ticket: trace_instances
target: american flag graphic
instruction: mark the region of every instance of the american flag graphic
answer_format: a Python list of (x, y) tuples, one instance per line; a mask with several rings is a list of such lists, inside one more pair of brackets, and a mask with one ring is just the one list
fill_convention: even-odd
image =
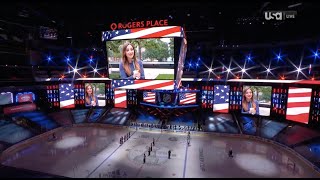
[(164, 26), (166, 27), (161, 27), (143, 28), (129, 29), (125, 29), (109, 31), (103, 31), (102, 34), (102, 41), (109, 40), (115, 40), (128, 39), (147, 38), (151, 38), (170, 37), (183, 37), (183, 31), (181, 27), (179, 26)]
[(127, 99), (126, 90), (116, 89), (115, 88), (114, 93), (115, 99), (114, 97), (115, 102), (115, 104), (114, 102), (115, 107), (120, 108), (127, 108)]
[(112, 83), (112, 88), (123, 89), (131, 89), (150, 90), (155, 90), (153, 89), (162, 90), (173, 90), (174, 88), (174, 80), (113, 80)]
[(294, 121), (303, 123), (308, 124), (311, 97), (312, 89), (310, 88), (301, 88), (289, 87), (288, 96), (287, 106), (287, 110), (286, 119)]
[(73, 91), (74, 87), (73, 84), (61, 84), (59, 85), (60, 95), (60, 108), (73, 108), (75, 107), (74, 98), (74, 89)]
[(195, 104), (196, 102), (196, 93), (179, 93), (179, 97), (180, 101), (179, 103), (180, 105), (191, 104)]
[(228, 113), (229, 107), (229, 95), (230, 87), (227, 85), (215, 85), (214, 88), (214, 99), (213, 112), (226, 113)]
[(144, 91), (143, 94), (143, 101), (146, 102), (151, 103), (155, 103), (155, 98), (156, 94), (154, 92), (150, 92)]

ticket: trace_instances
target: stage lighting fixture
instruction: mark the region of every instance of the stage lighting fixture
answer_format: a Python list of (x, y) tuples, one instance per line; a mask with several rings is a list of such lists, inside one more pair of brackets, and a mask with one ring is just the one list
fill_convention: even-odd
[(74, 70), (73, 68), (73, 72), (75, 72), (75, 73), (79, 71), (75, 68)]
[(301, 72), (301, 68), (297, 68), (297, 72), (301, 73), (299, 72)]
[(96, 68), (92, 71), (97, 72), (97, 69)]
[(282, 58), (280, 51), (279, 54), (276, 55), (276, 58), (278, 61), (283, 59)]

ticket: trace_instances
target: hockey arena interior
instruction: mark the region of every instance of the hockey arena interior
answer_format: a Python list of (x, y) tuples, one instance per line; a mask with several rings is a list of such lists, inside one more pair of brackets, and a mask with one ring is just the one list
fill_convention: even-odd
[(320, 12), (320, 3), (312, 2), (205, 2), (201, 1), (195, 2), (182, 1), (108, 3), (98, 1), (82, 2), (44, 1), (38, 2), (10, 1), (2, 3), (0, 14), (0, 121), (0, 177), (42, 178), (47, 177), (70, 178), (253, 178), (320, 178), (320, 29), (314, 20)]

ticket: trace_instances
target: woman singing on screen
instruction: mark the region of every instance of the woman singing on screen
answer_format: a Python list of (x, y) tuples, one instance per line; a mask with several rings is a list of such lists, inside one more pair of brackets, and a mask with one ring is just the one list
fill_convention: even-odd
[(92, 106), (98, 106), (98, 100), (97, 96), (95, 96), (93, 89), (91, 84), (87, 84), (89, 85), (86, 85), (85, 90), (85, 106), (89, 107)]
[(259, 115), (259, 105), (258, 101), (254, 100), (253, 97), (253, 91), (249, 88), (251, 87), (246, 87), (243, 89), (242, 106), (242, 113), (245, 113), (255, 115), (255, 114)]
[(142, 61), (138, 60), (137, 60), (134, 46), (133, 45), (129, 43), (125, 43), (123, 46), (122, 53), (122, 61), (119, 66), (120, 75), (121, 79), (145, 79), (145, 76)]

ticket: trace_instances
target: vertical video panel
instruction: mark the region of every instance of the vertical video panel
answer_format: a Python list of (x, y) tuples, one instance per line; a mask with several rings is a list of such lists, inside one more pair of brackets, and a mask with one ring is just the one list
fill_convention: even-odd
[(289, 87), (288, 94), (287, 108), (286, 119), (301, 123), (308, 124), (309, 115), (311, 98), (312, 89), (310, 88), (301, 88)]
[[(109, 79), (146, 79), (151, 80), (155, 79), (160, 80), (174, 80), (174, 38), (151, 38), (147, 39), (121, 40), (106, 41), (107, 53), (107, 57), (109, 65)], [(111, 36), (113, 37), (120, 34), (115, 34)], [(122, 32), (126, 33), (125, 31)]]
[(271, 97), (272, 87), (270, 86), (243, 86), (242, 103), (242, 108), (241, 112), (244, 114), (248, 114), (264, 116), (270, 116), (271, 104)]
[(88, 107), (102, 107), (106, 105), (105, 90), (105, 83), (85, 83), (85, 106)]
[(184, 66), (186, 57), (187, 49), (187, 41), (184, 37), (181, 41), (181, 44), (179, 56), (178, 63), (176, 68), (177, 68), (176, 76), (176, 80), (177, 86), (175, 87), (179, 88), (180, 87), (183, 73)]
[(0, 105), (4, 105), (13, 103), (13, 94), (10, 92), (1, 92), (0, 97)]
[(59, 84), (60, 106), (61, 109), (74, 108), (75, 108), (74, 93), (74, 85), (70, 83), (69, 84), (65, 83), (67, 84)]
[(47, 87), (46, 85), (47, 93), (47, 99), (50, 105), (50, 108), (57, 107), (59, 107), (59, 85), (48, 85)]
[(214, 99), (213, 108), (213, 112), (224, 113), (228, 113), (229, 111), (229, 96), (230, 86), (228, 85), (214, 85)]
[(127, 97), (126, 90), (114, 89), (114, 97), (115, 95), (114, 99), (115, 103), (114, 101), (114, 106), (117, 108), (127, 108)]

